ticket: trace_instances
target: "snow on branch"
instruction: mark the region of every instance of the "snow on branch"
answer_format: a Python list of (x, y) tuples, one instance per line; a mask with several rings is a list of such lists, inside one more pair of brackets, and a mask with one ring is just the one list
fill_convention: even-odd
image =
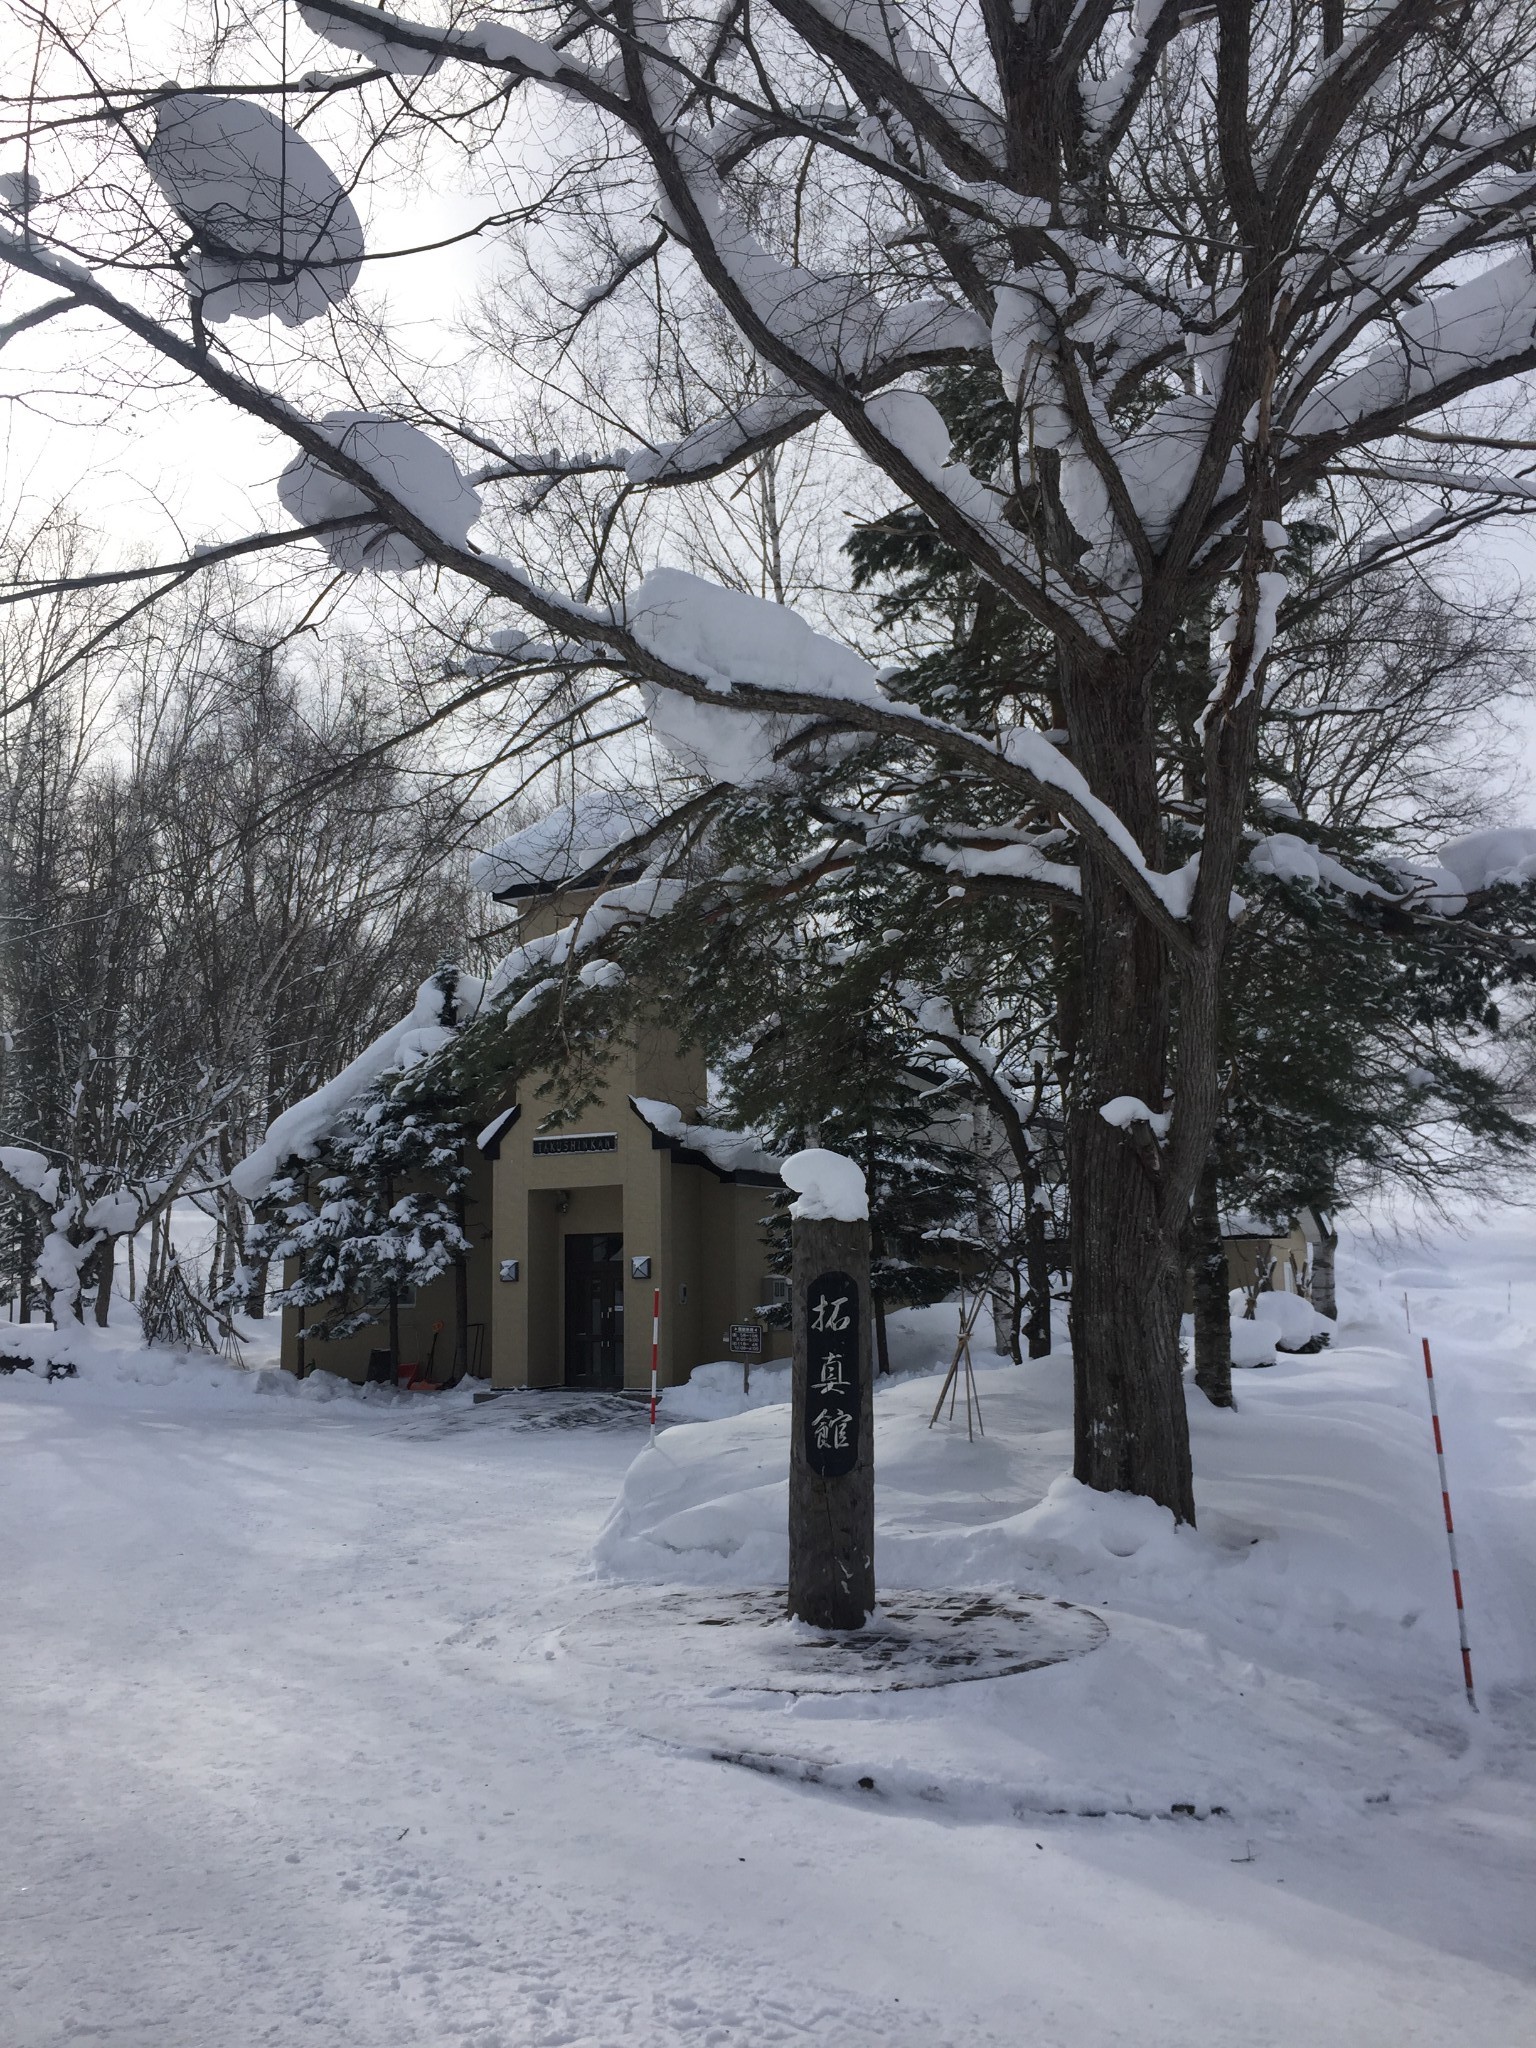
[(1277, 406), (1277, 423), (1293, 441), (1325, 437), (1341, 446), (1389, 429), (1458, 395), (1462, 391), (1536, 365), (1536, 270), (1525, 252), (1469, 281), (1449, 288), (1394, 313), (1390, 337), (1370, 353), (1363, 365), (1310, 393), (1288, 416)]
[[(429, 436), (412, 425), (373, 413), (339, 411), (323, 415), (318, 428), (342, 453), (363, 466), (426, 525), (457, 548), (464, 548), (481, 508), (480, 496), (463, 478), (451, 456)], [(305, 451), (290, 461), (277, 482), (278, 497), (285, 510), (302, 526), (356, 519), (369, 511), (369, 495)], [(342, 570), (404, 570), (418, 566), (427, 558), (420, 544), (380, 526), (354, 524), (330, 529), (321, 540), (332, 566)]]
[(365, 253), (362, 226), (351, 200), (319, 154), (296, 130), (255, 102), (184, 93), (161, 101), (156, 112), (156, 133), (145, 160), (150, 172), (195, 236), (196, 247), (185, 263), (188, 286), (206, 321), (273, 317), (288, 327), (317, 318), (351, 291)]

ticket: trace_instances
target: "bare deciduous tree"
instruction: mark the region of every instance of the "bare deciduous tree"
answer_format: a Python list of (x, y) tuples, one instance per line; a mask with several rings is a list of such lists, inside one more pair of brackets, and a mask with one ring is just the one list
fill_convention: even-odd
[[(830, 731), (906, 744), (1016, 812), (1016, 884), (1080, 916), (1084, 990), (1070, 1114), (1078, 1477), (1195, 1511), (1176, 1337), (1181, 1237), (1218, 1111), (1218, 985), (1271, 651), (1287, 631), (1286, 510), (1363, 471), (1416, 493), (1410, 517), (1365, 535), (1358, 561), (1411, 560), (1491, 509), (1529, 502), (1528, 448), (1500, 431), (1471, 440), (1458, 406), (1536, 365), (1536, 274), (1528, 248), (1536, 12), (1519, 0), (1316, 5), (1313, 0), (950, 0), (889, 10), (857, 0), (531, 7), (510, 20), (424, 25), (351, 0), (305, 0), (302, 21), (359, 65), (273, 81), (276, 17), (253, 8), (246, 38), (213, 51), (234, 78), (166, 89), (110, 48), (59, 84), (61, 57), (17, 116), (27, 161), (0, 256), (22, 286), (17, 322), (86, 326), (101, 369), (193, 379), (293, 444), (283, 503), (337, 565), (394, 571), (422, 561), (478, 587), (532, 627), (512, 662), (575, 682), (561, 715), (638, 683), (662, 732), (690, 731), (727, 781), (751, 772), (742, 736), (771, 731), (779, 765)], [(1057, 710), (1049, 729), (920, 714), (824, 639), (748, 624), (709, 585), (652, 579), (616, 602), (605, 578), (609, 538), (639, 502), (751, 467), (811, 427), (838, 435), (867, 481), (906, 500), (1053, 648)], [(654, 314), (705, 352), (722, 321), (762, 368), (758, 395), (678, 434), (663, 401), (640, 444), (536, 453), (506, 437), (471, 385), (411, 364), (350, 291), (364, 257), (346, 182), (378, 177), (444, 138), (471, 155), (512, 273), (501, 288), (565, 307), (523, 367), (558, 382), (560, 352)], [(1158, 717), (1172, 652), (1220, 620), (1202, 714), (1197, 858), (1167, 868)], [(504, 526), (532, 491), (601, 490), (586, 573), (560, 582), (469, 538), (479, 493)], [(913, 376), (959, 361), (995, 369), (1012, 413), (1005, 459), (974, 475)], [(42, 3), (24, 10), (77, 63), (63, 15)], [(919, 841), (934, 825), (915, 795), (899, 825)], [(796, 194), (813, 198), (823, 230), (807, 249)]]

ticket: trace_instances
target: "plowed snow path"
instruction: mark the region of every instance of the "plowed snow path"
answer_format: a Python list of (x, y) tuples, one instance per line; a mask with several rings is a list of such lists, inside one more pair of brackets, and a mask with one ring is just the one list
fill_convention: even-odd
[(1368, 1815), (1337, 1831), (1269, 1828), (1249, 1847), (1229, 1825), (935, 1813), (746, 1772), (657, 1739), (653, 1713), (618, 1686), (578, 1714), (534, 1674), (540, 1644), (572, 1611), (616, 1591), (591, 1585), (586, 1557), (644, 1432), (619, 1408), (585, 1429), (529, 1428), (516, 1405), (398, 1408), (215, 1394), (186, 1379), (155, 1387), (22, 1384), (0, 1387), (0, 1716), (0, 2043), (15, 2048), (95, 2041), (117, 2048), (384, 2048), (825, 2044), (827, 2048), (1232, 2048), (1399, 2048), (1446, 2043), (1513, 2048), (1536, 2037), (1530, 1802), (1513, 1781), (1469, 1775), (1449, 1808)]

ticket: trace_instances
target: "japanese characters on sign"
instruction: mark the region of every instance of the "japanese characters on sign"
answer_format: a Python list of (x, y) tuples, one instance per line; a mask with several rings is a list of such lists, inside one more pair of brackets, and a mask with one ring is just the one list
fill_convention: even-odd
[(752, 1356), (761, 1356), (763, 1351), (763, 1324), (754, 1322), (729, 1325), (726, 1334), (726, 1348), (731, 1351), (743, 1353)]
[(831, 1272), (815, 1277), (806, 1291), (808, 1369), (804, 1413), (804, 1454), (811, 1471), (824, 1478), (843, 1477), (854, 1469), (859, 1450), (861, 1336), (858, 1292), (854, 1280), (845, 1273)]

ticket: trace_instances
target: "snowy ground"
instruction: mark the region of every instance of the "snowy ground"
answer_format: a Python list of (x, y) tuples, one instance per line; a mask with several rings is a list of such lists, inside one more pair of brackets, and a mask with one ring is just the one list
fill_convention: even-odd
[[(1196, 2048), (1529, 2043), (1536, 2027), (1536, 1218), (1515, 1213), (1384, 1261), (1355, 1260), (1339, 1348), (1242, 1377), (1236, 1418), (1195, 1409), (1202, 1529), (1176, 1535), (1152, 1511), (1064, 1486), (1064, 1362), (980, 1372), (988, 1439), (924, 1428), (935, 1382), (907, 1379), (880, 1396), (881, 1573), (886, 1586), (1002, 1585), (1079, 1602), (1109, 1623), (1102, 1645), (1052, 1668), (937, 1691), (799, 1699), (743, 1687), (725, 1631), (680, 1625), (670, 1584), (726, 1601), (779, 1568), (785, 1410), (770, 1406), (664, 1432), (655, 1451), (624, 1403), (338, 1395), (174, 1360), (65, 1335), (79, 1379), (0, 1378), (4, 1756), (0, 1764), (0, 2044), (19, 2048), (93, 2040), (124, 2048), (731, 2044)], [(1421, 1384), (1404, 1328), (1434, 1340), (1485, 1714), (1463, 1708)]]

